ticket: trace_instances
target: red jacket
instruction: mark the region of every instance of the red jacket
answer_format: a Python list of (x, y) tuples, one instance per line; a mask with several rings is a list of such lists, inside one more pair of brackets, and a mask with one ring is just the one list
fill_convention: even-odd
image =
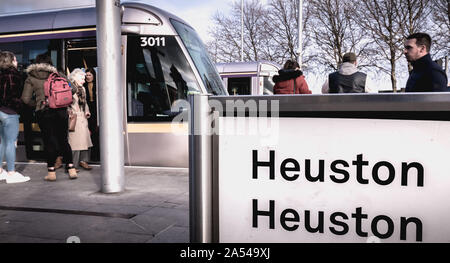
[(294, 94), (294, 79), (295, 81), (295, 94), (310, 94), (312, 93), (308, 86), (304, 76), (300, 70), (280, 70), (279, 75), (275, 75), (272, 80), (276, 83), (273, 89), (274, 94)]

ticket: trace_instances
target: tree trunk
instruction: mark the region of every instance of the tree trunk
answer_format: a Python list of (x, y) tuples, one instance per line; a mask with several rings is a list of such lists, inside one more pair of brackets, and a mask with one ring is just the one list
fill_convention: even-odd
[(391, 78), (392, 88), (394, 93), (397, 92), (397, 87), (396, 74), (395, 59), (391, 59)]

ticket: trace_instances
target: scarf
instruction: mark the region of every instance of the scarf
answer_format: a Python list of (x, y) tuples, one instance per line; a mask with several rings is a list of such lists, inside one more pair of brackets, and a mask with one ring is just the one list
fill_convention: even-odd
[(84, 89), (83, 86), (80, 86), (76, 85), (76, 93), (78, 97), (78, 103), (80, 107), (80, 108), (83, 112), (85, 111), (86, 99), (86, 94)]

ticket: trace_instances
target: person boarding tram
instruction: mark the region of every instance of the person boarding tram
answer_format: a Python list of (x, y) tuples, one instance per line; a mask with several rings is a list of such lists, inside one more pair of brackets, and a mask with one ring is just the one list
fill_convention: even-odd
[(63, 162), (65, 162), (67, 171), (70, 179), (77, 179), (77, 171), (73, 164), (72, 155), (72, 150), (68, 142), (68, 118), (67, 107), (57, 108), (50, 108), (47, 102), (44, 89), (44, 85), (48, 78), (53, 73), (58, 73), (57, 69), (52, 64), (51, 57), (45, 53), (37, 56), (34, 64), (32, 64), (24, 71), (29, 75), (25, 81), (24, 89), (21, 97), (24, 103), (35, 107), (38, 124), (43, 136), (45, 153), (46, 153), (48, 174), (43, 178), (48, 181), (56, 181), (55, 162), (59, 151), (63, 154)]

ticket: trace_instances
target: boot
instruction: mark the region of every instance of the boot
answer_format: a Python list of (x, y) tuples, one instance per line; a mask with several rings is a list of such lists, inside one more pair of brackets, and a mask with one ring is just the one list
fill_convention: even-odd
[(58, 156), (56, 159), (55, 164), (55, 169), (58, 169), (62, 167), (62, 161), (63, 157), (62, 156)]
[(49, 181), (56, 181), (56, 173), (54, 169), (48, 169), (48, 175), (44, 177), (44, 180)]
[(83, 169), (87, 170), (91, 170), (92, 168), (93, 167), (89, 166), (87, 162), (81, 161), (79, 164)]
[(77, 169), (74, 167), (68, 167), (67, 170), (69, 174), (69, 178), (72, 179), (77, 179)]

